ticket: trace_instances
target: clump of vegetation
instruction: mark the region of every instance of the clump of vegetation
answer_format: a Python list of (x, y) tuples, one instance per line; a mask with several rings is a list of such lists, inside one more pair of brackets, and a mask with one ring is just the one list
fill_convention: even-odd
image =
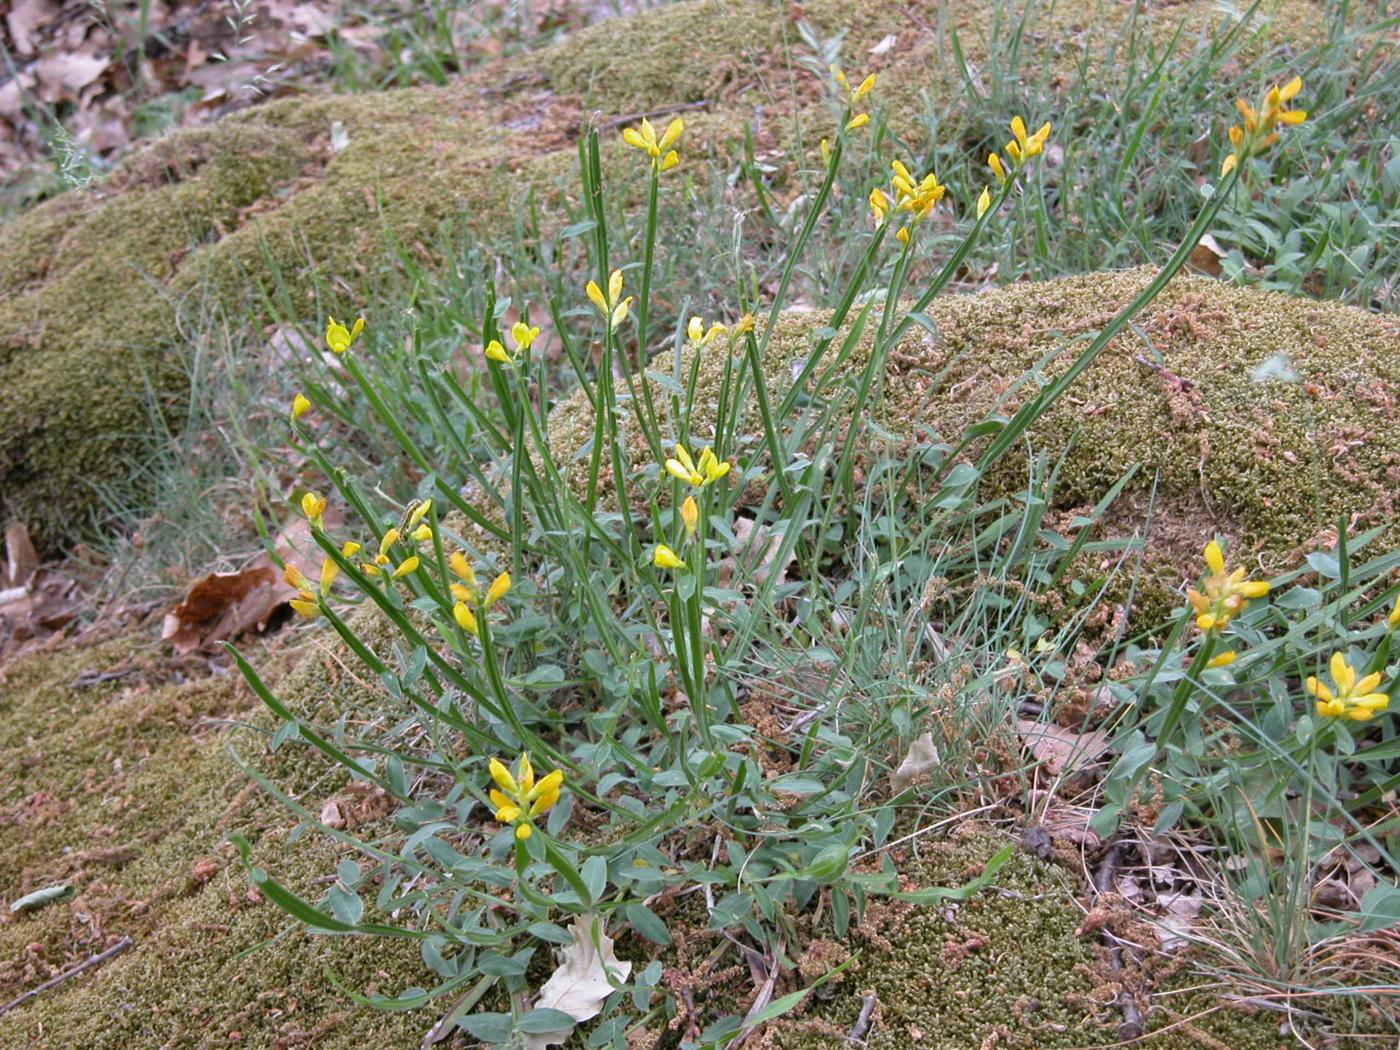
[[(582, 297), (559, 283), (542, 306), (514, 299), (509, 275), (486, 276), (478, 324), (483, 372), (375, 352), (363, 321), (325, 326), (334, 372), (307, 381), (288, 410), (300, 451), (319, 467), (354, 526), (327, 528), (329, 497), (308, 490), (298, 502), (325, 557), (317, 580), (288, 567), (299, 614), (326, 621), (380, 692), (374, 732), (355, 734), (294, 710), (239, 656), (240, 669), (281, 724), (273, 746), (311, 748), (393, 802), (393, 833), (372, 840), (328, 825), (265, 772), (248, 770), (264, 789), (349, 852), (326, 894), (312, 898), (250, 861), (252, 883), (311, 931), (418, 941), (438, 984), (355, 998), (393, 1012), (435, 1005), (441, 1026), (495, 1045), (563, 1043), (585, 1021), (590, 1045), (717, 1046), (770, 1026), (779, 1040), (822, 1036), (821, 1018), (795, 1025), (864, 953), (806, 956), (815, 929), (849, 943), (909, 906), (980, 909), (1016, 848), (1002, 843), (948, 885), (919, 885), (892, 855), (925, 831), (895, 832), (915, 808), (961, 814), (978, 798), (991, 810), (1045, 812), (1084, 749), (1117, 757), (1094, 785), (1086, 833), (1190, 834), (1230, 852), (1233, 900), (1280, 902), (1269, 961), (1254, 976), (1344, 999), (1346, 978), (1312, 965), (1322, 940), (1350, 941), (1392, 921), (1394, 857), (1372, 828), (1388, 819), (1393, 748), (1368, 738), (1394, 622), (1374, 622), (1396, 554), (1357, 565), (1344, 520), (1334, 553), (1270, 584), (1228, 565), (1222, 544), (1202, 536), (1207, 571), (1174, 624), (1138, 623), (1109, 612), (1075, 573), (1095, 519), (1050, 528), (1060, 466), (1039, 453), (1018, 492), (1003, 481), (1030, 433), (1170, 284), (1222, 209), (1236, 205), (1283, 134), (1304, 122), (1298, 77), (1271, 88), (1227, 135), (1215, 182), (1173, 256), (1114, 311), (1103, 314), (1059, 365), (1006, 385), (979, 417), (933, 420), (917, 435), (896, 435), (885, 424), (895, 356), (914, 331), (942, 338), (929, 311), (991, 227), (1035, 189), (1054, 129), (1015, 117), (969, 193), (896, 159), (887, 182), (868, 192), (869, 226), (832, 314), (809, 332), (805, 350), (775, 361), (770, 352), (794, 283), (851, 147), (869, 133), (875, 76), (851, 80), (832, 68), (833, 131), (819, 143), (823, 167), (763, 305), (741, 278), (729, 324), (664, 311), (655, 290), (658, 235), (673, 216), (671, 183), (685, 147), (683, 118), (622, 132), (648, 171), (636, 260), (614, 244), (597, 133), (579, 144), (585, 216), (571, 229), (593, 272)], [(1320, 939), (1297, 895), (1319, 868), (1369, 849), (1374, 888)], [(373, 490), (314, 436), (335, 417), (379, 427), (396, 447), (403, 476)], [(1086, 1016), (1046, 1022), (1075, 1046), (1110, 1022), (1088, 1014), (1083, 974), (1061, 987), (1035, 983), (1036, 961), (1020, 961), (1027, 996), (1084, 991)], [(963, 1021), (954, 1044), (1030, 1036), (1050, 1014), (1029, 1008), (1016, 1015)], [(717, 938), (706, 964), (668, 982), (662, 956), (701, 937)], [(371, 606), (391, 631), (371, 638), (341, 609), (347, 597)], [(921, 256), (927, 230), (949, 224), (959, 233), (946, 257)], [(913, 964), (874, 933), (866, 937), (881, 967)], [(1298, 678), (1332, 647), (1332, 685)], [(561, 416), (552, 403), (563, 374), (581, 391)], [(749, 971), (755, 987), (736, 999), (721, 975)], [(1293, 1029), (1328, 1031), (1315, 1015), (1288, 1010)], [(1292, 870), (1278, 881), (1255, 882), (1283, 854)], [(1101, 518), (1129, 480), (1119, 477), (1094, 509)], [(642, 358), (664, 325), (671, 349)], [(1240, 821), (1235, 791), (1259, 803)], [(1318, 699), (1314, 713), (1297, 716), (1303, 691)], [(1033, 741), (1059, 738), (1053, 758)]]

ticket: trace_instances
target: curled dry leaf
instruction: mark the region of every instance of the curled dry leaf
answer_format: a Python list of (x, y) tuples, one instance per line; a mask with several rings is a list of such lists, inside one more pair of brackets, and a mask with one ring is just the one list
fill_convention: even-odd
[[(602, 918), (590, 915), (577, 917), (569, 929), (573, 941), (559, 952), (559, 965), (540, 991), (534, 1007), (558, 1010), (568, 1014), (580, 1022), (596, 1016), (613, 989), (609, 973), (619, 985), (630, 977), (632, 962), (618, 961), (613, 949), (613, 939), (604, 935)], [(524, 1036), (525, 1050), (540, 1050), (565, 1042), (570, 1034), (569, 1030)]]
[(1095, 760), (1107, 750), (1109, 738), (1107, 733), (1097, 730), (1081, 733), (1055, 725), (1027, 719), (1018, 719), (1016, 725), (1024, 743), (1035, 759), (1043, 764), (1047, 772), (1054, 776), (1072, 772), (1084, 765)]
[[(239, 571), (211, 573), (196, 581), (179, 604), (165, 616), (161, 639), (171, 641), (177, 653), (206, 649), (251, 629), (262, 631), (276, 610), (298, 592), (286, 582), (273, 560), (264, 553)], [(298, 518), (282, 531), (276, 543), (278, 557), (314, 580), (319, 572), (319, 552), (305, 520)], [(333, 515), (327, 512), (326, 527), (334, 527)]]
[(890, 776), (891, 789), (894, 794), (898, 794), (907, 788), (917, 778), (937, 768), (941, 761), (930, 732), (925, 732), (912, 743), (908, 752), (898, 767)]

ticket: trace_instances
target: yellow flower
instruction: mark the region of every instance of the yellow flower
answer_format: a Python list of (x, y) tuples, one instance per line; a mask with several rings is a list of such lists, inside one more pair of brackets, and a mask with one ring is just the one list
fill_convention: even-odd
[(866, 126), (869, 122), (869, 115), (866, 113), (859, 113), (852, 117), (845, 126), (846, 131), (853, 131)]
[(623, 275), (621, 270), (615, 270), (610, 274), (608, 293), (606, 297), (596, 282), (590, 280), (586, 286), (587, 295), (604, 317), (608, 319), (610, 328), (615, 329), (627, 318), (632, 297), (620, 298), (623, 287)]
[(659, 568), (671, 570), (681, 569), (685, 567), (685, 562), (670, 547), (660, 543), (655, 549), (653, 556), (653, 564)]
[(505, 364), (511, 363), (513, 359), (507, 352), (504, 347), (498, 340), (492, 339), (486, 346), (483, 351), (486, 358), (490, 360)]
[[(478, 636), (479, 632), (478, 623), (475, 616), (465, 601), (460, 600), (455, 603), (453, 610), (454, 619), (464, 630), (474, 636)], [(458, 585), (453, 584), (454, 594)]]
[(417, 542), (425, 542), (431, 539), (433, 535), (431, 527), (427, 523), (423, 523), (414, 529), (410, 535), (413, 540)]
[(642, 119), (640, 128), (627, 128), (622, 133), (623, 142), (647, 153), (652, 160), (654, 166), (660, 171), (668, 170), (679, 162), (678, 154), (670, 147), (678, 140), (684, 129), (684, 121), (678, 117), (671, 121), (663, 134), (658, 138), (654, 128), (646, 117)]
[(990, 206), (991, 202), (989, 187), (984, 187), (978, 198), (976, 208), (977, 219), (981, 219)]
[(755, 316), (751, 313), (746, 313), (740, 319), (733, 329), (735, 335), (743, 335), (748, 333), (754, 331), (756, 324)]
[(515, 775), (499, 760), (492, 758), (489, 763), (490, 774), (496, 786), (490, 789), (489, 797), (494, 810), (494, 818), (498, 823), (515, 825), (515, 837), (521, 841), (528, 839), (533, 831), (532, 821), (552, 808), (559, 801), (564, 779), (563, 772), (557, 769), (536, 781), (528, 753), (521, 754)]
[(1330, 659), (1329, 668), (1335, 691), (1311, 675), (1306, 682), (1306, 692), (1316, 700), (1316, 712), (1319, 717), (1345, 717), (1358, 721), (1365, 721), (1388, 708), (1388, 695), (1375, 691), (1382, 677), (1379, 673), (1371, 673), (1358, 681), (1356, 672), (1341, 652), (1334, 652)]
[(994, 152), (988, 155), (987, 163), (1000, 183), (1004, 185), (1008, 176), (1005, 168), (998, 154)]
[(475, 592), (477, 585), (476, 577), (473, 568), (470, 563), (461, 552), (454, 552), (449, 558), (449, 567), (453, 573)]
[(484, 608), (489, 609), (508, 593), (512, 586), (512, 582), (509, 573), (503, 573), (497, 576), (488, 589), (483, 602)]
[(706, 330), (702, 318), (698, 316), (692, 316), (689, 320), (687, 326), (687, 337), (691, 344), (697, 347), (703, 347), (725, 333), (725, 326), (719, 323), (714, 323)]
[(722, 478), (730, 471), (731, 465), (726, 461), (719, 461), (709, 446), (701, 452), (698, 465), (691, 457), (682, 444), (678, 443), (674, 447), (674, 456), (664, 461), (665, 470), (678, 480), (695, 487), (704, 487)]
[(423, 520), (431, 510), (433, 503), (432, 499), (415, 500), (410, 503), (410, 508), (406, 520), (406, 527), (411, 527)]
[(1207, 663), (1207, 667), (1214, 668), (1218, 668), (1228, 666), (1234, 663), (1237, 657), (1237, 653), (1233, 650), (1228, 650), (1220, 653), (1211, 658)]
[(352, 557), (361, 550), (361, 544), (354, 541), (346, 541), (341, 548), (341, 553), (343, 557), (348, 558)]
[(332, 351), (338, 354), (346, 352), (363, 330), (365, 323), (362, 317), (355, 321), (353, 327), (348, 330), (332, 318), (328, 318), (328, 323), (325, 334), (325, 339), (328, 346)]
[(1042, 153), (1046, 141), (1051, 130), (1051, 122), (1046, 122), (1033, 135), (1028, 135), (1025, 123), (1019, 115), (1012, 119), (1010, 127), (1014, 138), (1006, 144), (1005, 151), (1015, 164), (1020, 164)]
[(891, 182), (894, 191), (898, 210), (907, 211), (913, 214), (916, 221), (926, 218), (933, 208), (943, 197), (947, 188), (939, 184), (935, 173), (930, 172), (920, 180), (916, 180), (907, 167), (896, 159), (891, 166), (894, 173)]
[(896, 239), (903, 245), (908, 246), (910, 239), (910, 234), (907, 226), (901, 226), (899, 230), (896, 233)]
[(307, 577), (293, 565), (288, 563), (283, 566), (283, 576), (286, 583), (293, 588), (303, 591), (310, 590), (312, 585)]
[(687, 535), (693, 538), (696, 534), (698, 523), (698, 506), (693, 496), (688, 495), (681, 505), (681, 516)]
[(869, 197), (869, 202), (871, 210), (877, 229), (882, 226), (887, 219), (890, 208), (890, 201), (880, 188), (876, 187), (871, 190)]
[(300, 505), (304, 515), (314, 527), (321, 527), (322, 517), (327, 505), (326, 499), (313, 492), (306, 492), (301, 499)]
[(1261, 110), (1257, 110), (1242, 99), (1236, 99), (1236, 106), (1241, 118), (1241, 123), (1230, 127), (1228, 133), (1231, 150), (1222, 163), (1221, 174), (1222, 179), (1238, 166), (1241, 161), (1261, 153), (1278, 141), (1278, 128), (1297, 126), (1306, 120), (1307, 112), (1300, 109), (1288, 109), (1287, 105), (1296, 97), (1303, 87), (1301, 77), (1296, 77), (1282, 86), (1275, 85), (1267, 90)]
[(322, 562), (320, 572), (320, 591), (322, 595), (330, 593), (332, 585), (340, 570), (338, 565), (331, 557), (325, 557)]
[(396, 568), (392, 574), (392, 578), (397, 579), (416, 571), (420, 565), (420, 560), (418, 556), (414, 555), (406, 559)]
[(1243, 566), (1227, 572), (1222, 547), (1213, 539), (1204, 549), (1204, 558), (1208, 572), (1202, 583), (1203, 590), (1188, 589), (1188, 599), (1196, 615), (1197, 626), (1202, 630), (1223, 630), (1233, 617), (1244, 610), (1249, 600), (1266, 596), (1270, 590), (1268, 582), (1247, 580)]
[(311, 408), (311, 402), (301, 393), (297, 393), (293, 399), (290, 416), (292, 421), (295, 422)]
[(1387, 618), (1387, 624), (1390, 629), (1393, 630), (1400, 626), (1400, 595), (1397, 595), (1394, 605)]
[(828, 138), (821, 138), (819, 146), (819, 150), (824, 166), (830, 165), (831, 149)]
[(400, 531), (396, 528), (391, 528), (386, 531), (379, 544), (378, 555), (375, 560), (377, 564), (382, 565), (388, 564), (388, 551), (401, 537)]
[(306, 591), (301, 591), (297, 598), (291, 599), (288, 604), (300, 615), (309, 619), (314, 619), (320, 614), (320, 608), (313, 594)]
[(853, 104), (857, 103), (870, 93), (876, 82), (876, 74), (870, 74), (865, 77), (858, 86), (852, 89), (846, 76), (840, 68), (833, 64), (828, 68), (839, 86), (845, 91), (849, 93), (849, 102)]

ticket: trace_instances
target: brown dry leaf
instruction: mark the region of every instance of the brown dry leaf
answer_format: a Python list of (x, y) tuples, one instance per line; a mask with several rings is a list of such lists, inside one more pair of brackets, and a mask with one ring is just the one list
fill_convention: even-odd
[(194, 583), (181, 602), (163, 619), (162, 640), (171, 640), (177, 653), (187, 653), (231, 638), (252, 627), (262, 630), (276, 607), (295, 594), (272, 565), (256, 563), (240, 571), (209, 574)]
[(1212, 277), (1219, 277), (1223, 271), (1220, 261), (1227, 253), (1210, 233), (1205, 233), (1190, 253), (1188, 261), (1191, 267)]
[(40, 95), (47, 101), (53, 102), (65, 97), (74, 97), (84, 88), (94, 83), (108, 67), (110, 60), (87, 51), (65, 51), (46, 55), (36, 63), (35, 69), (40, 85)]
[(1203, 898), (1199, 893), (1172, 892), (1158, 895), (1157, 902), (1164, 910), (1159, 926), (1160, 945), (1162, 950), (1168, 952), (1176, 950), (1189, 942), (1189, 935), (1202, 908)]
[(5, 528), (6, 561), (4, 578), (0, 582), (0, 588), (25, 587), (31, 580), (38, 568), (38, 557), (25, 526), (18, 522), (12, 522)]
[(16, 0), (6, 16), (6, 21), (14, 49), (21, 55), (29, 56), (36, 53), (35, 41), (37, 36), (35, 30), (44, 25), (57, 16), (59, 12), (58, 6), (50, 0)]
[[(178, 605), (165, 616), (161, 639), (172, 641), (177, 652), (185, 653), (215, 645), (251, 629), (262, 631), (277, 608), (298, 593), (289, 585), (270, 557), (263, 553), (242, 570), (210, 574), (195, 582)], [(275, 548), (282, 561), (314, 580), (319, 573), (320, 555), (305, 518), (295, 518), (277, 537)], [(324, 518), (327, 528), (333, 528), (340, 519), (334, 511), (328, 510)]]
[(1109, 738), (1107, 733), (1097, 730), (1081, 733), (1055, 725), (1026, 719), (1017, 719), (1016, 727), (1025, 745), (1036, 759), (1043, 764), (1047, 772), (1054, 776), (1074, 771), (1083, 765), (1096, 759), (1107, 749)]
[(926, 732), (912, 743), (908, 752), (898, 767), (890, 776), (891, 792), (896, 795), (903, 791), (917, 778), (936, 769), (941, 761), (930, 732)]

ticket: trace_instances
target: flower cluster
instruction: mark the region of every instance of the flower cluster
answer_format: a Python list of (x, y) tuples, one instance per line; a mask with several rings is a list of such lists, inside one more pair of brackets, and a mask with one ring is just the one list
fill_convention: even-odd
[[(1047, 121), (1033, 133), (1028, 133), (1024, 120), (1019, 116), (1014, 116), (1010, 124), (1012, 139), (1002, 147), (1008, 158), (1008, 162), (1004, 162), (998, 152), (994, 151), (987, 156), (987, 164), (1000, 186), (1004, 187), (1018, 166), (1042, 153), (1052, 128), (1051, 123)], [(976, 215), (980, 219), (991, 205), (990, 187), (984, 187), (977, 201)]]
[(1381, 673), (1371, 673), (1358, 680), (1357, 673), (1341, 652), (1334, 652), (1330, 660), (1329, 669), (1335, 690), (1310, 675), (1306, 682), (1306, 690), (1316, 701), (1316, 712), (1319, 717), (1335, 718), (1342, 717), (1357, 721), (1366, 721), (1388, 708), (1388, 695), (1375, 691), (1382, 681)]
[(1222, 547), (1213, 539), (1204, 549), (1204, 559), (1209, 572), (1202, 582), (1202, 590), (1188, 589), (1188, 598), (1195, 613), (1197, 626), (1204, 631), (1224, 629), (1232, 618), (1244, 610), (1249, 600), (1266, 596), (1270, 588), (1268, 582), (1247, 580), (1245, 569), (1241, 566), (1227, 573)]
[(515, 774), (496, 758), (489, 759), (490, 774), (497, 787), (490, 790), (490, 800), (496, 808), (494, 816), (499, 823), (514, 825), (516, 840), (524, 841), (533, 834), (532, 821), (555, 805), (559, 800), (564, 779), (562, 771), (555, 770), (537, 781), (528, 752), (520, 755)]
[[(833, 77), (842, 90), (848, 94), (848, 105), (854, 109), (873, 89), (876, 79), (876, 74), (868, 74), (857, 87), (852, 88), (845, 74), (840, 68), (833, 64), (829, 68)], [(845, 127), (845, 131), (852, 131), (863, 127), (869, 123), (869, 115), (865, 112), (857, 112), (850, 117)]]
[(1261, 153), (1279, 140), (1278, 128), (1296, 126), (1304, 122), (1307, 116), (1306, 110), (1286, 108), (1302, 89), (1303, 83), (1300, 77), (1295, 77), (1285, 85), (1268, 88), (1261, 110), (1257, 110), (1242, 99), (1236, 99), (1236, 105), (1243, 122), (1230, 127), (1228, 134), (1232, 150), (1222, 163), (1221, 174), (1222, 179), (1236, 168), (1241, 161)]
[(664, 469), (678, 480), (697, 488), (702, 488), (715, 482), (727, 475), (731, 468), (729, 461), (720, 461), (709, 446), (702, 450), (697, 461), (693, 460), (682, 444), (678, 443), (674, 447), (674, 456), (665, 460)]
[(664, 172), (676, 166), (679, 162), (678, 152), (671, 148), (681, 135), (684, 129), (684, 122), (678, 117), (672, 120), (659, 138), (652, 124), (644, 117), (641, 121), (640, 128), (627, 128), (622, 133), (623, 142), (647, 153), (651, 159), (654, 168), (659, 172)]
[[(873, 188), (868, 199), (877, 228), (886, 222), (892, 210), (910, 214), (913, 223), (920, 222), (927, 217), (946, 192), (946, 187), (939, 182), (935, 173), (930, 171), (920, 179), (916, 178), (902, 162), (894, 160), (891, 165), (892, 171), (891, 186), (893, 193), (893, 201), (880, 187)], [(896, 232), (896, 237), (902, 244), (908, 244), (910, 234), (908, 226), (903, 226)]]
[(596, 282), (591, 280), (586, 284), (586, 293), (595, 306), (608, 321), (610, 329), (615, 329), (627, 318), (632, 300), (632, 296), (622, 297), (623, 283), (623, 275), (621, 270), (613, 270), (609, 276), (608, 291), (606, 297)]
[[(325, 557), (321, 564), (318, 587), (314, 591), (310, 580), (291, 563), (284, 565), (283, 574), (285, 581), (300, 593), (288, 603), (299, 615), (312, 620), (319, 615), (320, 609), (317, 593), (322, 597), (328, 595), (339, 572), (339, 566), (333, 558)], [(341, 548), (341, 556), (348, 558), (354, 556), (360, 549), (360, 544), (348, 540)]]
[(474, 637), (479, 636), (479, 623), (477, 613), (486, 613), (509, 592), (513, 583), (508, 572), (499, 573), (482, 595), (473, 566), (461, 552), (454, 552), (449, 559), (449, 567), (458, 580), (450, 584), (450, 590), (454, 599), (453, 616), (458, 625)]
[(529, 325), (521, 320), (512, 325), (510, 332), (510, 339), (514, 348), (512, 352), (508, 352), (499, 340), (492, 339), (484, 349), (484, 356), (490, 360), (504, 364), (514, 364), (521, 354), (531, 346), (540, 333), (540, 329)]

